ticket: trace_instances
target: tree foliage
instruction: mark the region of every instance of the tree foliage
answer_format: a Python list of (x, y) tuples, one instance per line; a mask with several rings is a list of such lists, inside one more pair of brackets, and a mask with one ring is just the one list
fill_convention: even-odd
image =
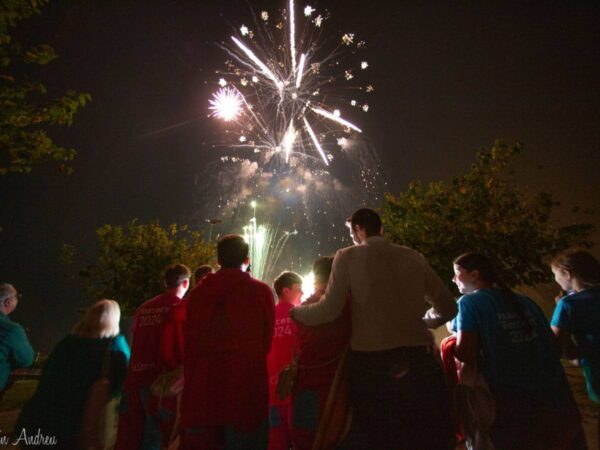
[(411, 183), (406, 191), (396, 196), (387, 193), (382, 216), (387, 235), (395, 242), (415, 248), (426, 256), (432, 266), (448, 285), (452, 284), (452, 262), (455, 257), (467, 251), (478, 251), (486, 254), (493, 259), (504, 281), (511, 286), (523, 284), (531, 285), (551, 280), (551, 274), (547, 266), (547, 258), (564, 249), (574, 245), (589, 247), (593, 224), (577, 224), (561, 227), (554, 226), (551, 216), (557, 202), (547, 193), (531, 194), (526, 187), (518, 184), (513, 173), (507, 166), (511, 159), (522, 150), (519, 144), (510, 146), (498, 140), (491, 150), (482, 150), (477, 153), (475, 162), (468, 173), (442, 181), (433, 182), (426, 185), (416, 182)]
[[(214, 263), (215, 247), (211, 242), (204, 242), (202, 232), (192, 230), (186, 225), (172, 224), (163, 228), (157, 220), (144, 225), (134, 220), (124, 226), (104, 225), (96, 230), (98, 245), (98, 254), (95, 262), (77, 273), (86, 291), (91, 300), (110, 298), (118, 301), (125, 315), (129, 315), (144, 301), (164, 291), (163, 278), (164, 269), (171, 264), (180, 263), (186, 264), (192, 271), (200, 264)], [(63, 261), (72, 265), (75, 258), (76, 249), (70, 245), (64, 245), (61, 257)]]
[(47, 129), (51, 126), (71, 125), (76, 111), (92, 99), (89, 94), (70, 90), (63, 95), (55, 98), (47, 99), (47, 89), (43, 83), (30, 79), (26, 74), (28, 67), (45, 65), (56, 59), (57, 55), (51, 45), (41, 44), (25, 48), (13, 38), (15, 30), (20, 22), (33, 16), (41, 14), (41, 7), (47, 4), (50, 0), (2, 0), (0, 4), (0, 174), (5, 174), (10, 172), (29, 173), (36, 164), (52, 161), (56, 162), (60, 170), (70, 174), (71, 168), (66, 164), (76, 156), (76, 150), (62, 147), (54, 143), (47, 133)]

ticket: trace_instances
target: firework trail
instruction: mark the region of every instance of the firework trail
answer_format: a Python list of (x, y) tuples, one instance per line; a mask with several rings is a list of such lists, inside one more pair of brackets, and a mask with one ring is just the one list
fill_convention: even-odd
[[(252, 27), (240, 24), (221, 46), (226, 52), (225, 68), (217, 72), (219, 87), (210, 100), (209, 113), (215, 120), (215, 132), (221, 136), (220, 143), (212, 145), (212, 150), (221, 152), (219, 159), (207, 164), (197, 178), (197, 211), (199, 222), (218, 217), (225, 224), (219, 229), (228, 232), (245, 232), (248, 239), (259, 244), (251, 262), (253, 275), (266, 280), (283, 268), (305, 272), (316, 256), (330, 254), (338, 248), (350, 244), (344, 224), (345, 218), (360, 205), (375, 207), (382, 199), (386, 181), (376, 150), (363, 135), (359, 118), (369, 110), (368, 98), (374, 90), (368, 79), (370, 67), (364, 56), (366, 44), (351, 33), (329, 38), (322, 32), (329, 17), (328, 11), (318, 11), (310, 6), (301, 7), (293, 0), (287, 0), (279, 18), (275, 18), (265, 11), (254, 17)], [(280, 236), (276, 238), (277, 230), (297, 230), (298, 235), (266, 256), (257, 249), (273, 248)], [(247, 208), (253, 200), (260, 209), (263, 225), (248, 221)], [(261, 269), (261, 260), (272, 266)]]
[(294, 164), (292, 156), (329, 166), (334, 156), (326, 151), (340, 137), (350, 138), (362, 132), (360, 127), (341, 114), (344, 109), (349, 115), (368, 111), (370, 105), (363, 99), (375, 89), (365, 79), (370, 64), (359, 56), (366, 47), (365, 41), (356, 41), (354, 33), (345, 33), (332, 49), (321, 43), (323, 24), (329, 17), (328, 13), (320, 13), (310, 6), (303, 7), (302, 21), (297, 20), (296, 11), (299, 7), (294, 0), (289, 0), (280, 20), (272, 20), (268, 12), (262, 11), (259, 18), (255, 17), (253, 30), (244, 25), (221, 46), (227, 52), (226, 69), (219, 72), (221, 89), (214, 93), (210, 103), (211, 116), (230, 122), (233, 126), (228, 131), (236, 140), (229, 145), (251, 149), (257, 154), (262, 154), (264, 162), (270, 162), (276, 154), (287, 164)]
[(249, 258), (251, 262), (251, 270), (254, 277), (269, 283), (273, 280), (278, 262), (289, 238), (298, 234), (297, 230), (289, 231), (280, 231), (278, 227), (274, 227), (268, 223), (260, 224), (257, 222), (256, 211), (256, 202), (252, 201), (250, 205), (253, 209), (253, 215), (249, 222), (249, 224), (243, 227), (243, 234), (244, 238), (249, 245)]

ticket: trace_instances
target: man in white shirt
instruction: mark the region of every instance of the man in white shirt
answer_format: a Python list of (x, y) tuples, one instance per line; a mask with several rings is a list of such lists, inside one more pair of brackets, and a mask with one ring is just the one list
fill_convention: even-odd
[(347, 370), (353, 413), (353, 426), (344, 448), (356, 448), (441, 450), (454, 448), (454, 435), (451, 424), (450, 400), (442, 371), (432, 352), (433, 337), (428, 328), (436, 328), (456, 316), (457, 308), (451, 293), (420, 253), (409, 248), (389, 243), (384, 240), (381, 219), (375, 211), (361, 208), (353, 214), (348, 222), (355, 245), (338, 251), (336, 255), (326, 292), (319, 302), (293, 308), (290, 313), (293, 318), (307, 325), (316, 325), (334, 320), (341, 312), (349, 298), (351, 303), (352, 317), (351, 351), (348, 356)]

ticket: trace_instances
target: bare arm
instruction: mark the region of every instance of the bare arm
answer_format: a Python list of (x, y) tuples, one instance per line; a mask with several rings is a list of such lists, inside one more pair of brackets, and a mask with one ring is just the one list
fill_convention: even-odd
[(437, 328), (455, 317), (458, 311), (456, 303), (450, 291), (447, 287), (425, 260), (426, 299), (432, 306), (425, 314), (423, 320), (428, 328)]
[(479, 333), (476, 331), (458, 331), (456, 348), (455, 351), (455, 357), (465, 364), (471, 364), (476, 362), (477, 356), (479, 349)]
[(579, 352), (574, 342), (573, 342), (571, 334), (557, 327), (551, 326), (552, 330), (557, 339), (560, 346), (561, 352), (563, 357), (569, 360), (574, 366), (579, 366)]

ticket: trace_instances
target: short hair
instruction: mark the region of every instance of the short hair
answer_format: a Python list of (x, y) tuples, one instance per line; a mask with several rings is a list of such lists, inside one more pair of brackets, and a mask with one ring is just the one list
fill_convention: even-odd
[(8, 283), (0, 283), (0, 304), (4, 302), (7, 299), (15, 295), (16, 291), (16, 290), (12, 284)]
[(208, 274), (214, 272), (213, 267), (209, 265), (201, 265), (194, 271), (194, 275), (195, 283), (197, 283), (202, 279)]
[(111, 338), (119, 335), (120, 307), (116, 301), (108, 299), (103, 299), (92, 305), (85, 313), (83, 318), (75, 326), (72, 331), (73, 335), (84, 338)]
[(373, 210), (367, 208), (363, 208), (356, 211), (347, 219), (347, 223), (349, 223), (353, 231), (357, 225), (365, 230), (367, 237), (379, 235), (381, 231), (382, 223), (380, 216)]
[(331, 256), (323, 256), (314, 261), (312, 267), (312, 271), (314, 275), (315, 280), (323, 283), (327, 283), (332, 269), (333, 259), (335, 259)]
[(240, 268), (248, 256), (249, 250), (249, 246), (242, 236), (240, 235), (229, 234), (222, 237), (217, 244), (217, 257), (221, 268)]
[(165, 270), (164, 277), (165, 286), (169, 289), (177, 288), (183, 281), (187, 279), (189, 280), (191, 276), (191, 272), (189, 268), (182, 264), (175, 264), (170, 266)]
[(291, 288), (295, 284), (302, 284), (302, 279), (300, 275), (294, 272), (290, 271), (283, 271), (274, 281), (273, 286), (278, 297), (282, 294), (284, 288)]
[(568, 271), (574, 278), (577, 278), (584, 288), (588, 288), (600, 285), (600, 263), (591, 253), (582, 249), (576, 248), (574, 249), (569, 249), (558, 255), (552, 260), (551, 265), (556, 268)]

